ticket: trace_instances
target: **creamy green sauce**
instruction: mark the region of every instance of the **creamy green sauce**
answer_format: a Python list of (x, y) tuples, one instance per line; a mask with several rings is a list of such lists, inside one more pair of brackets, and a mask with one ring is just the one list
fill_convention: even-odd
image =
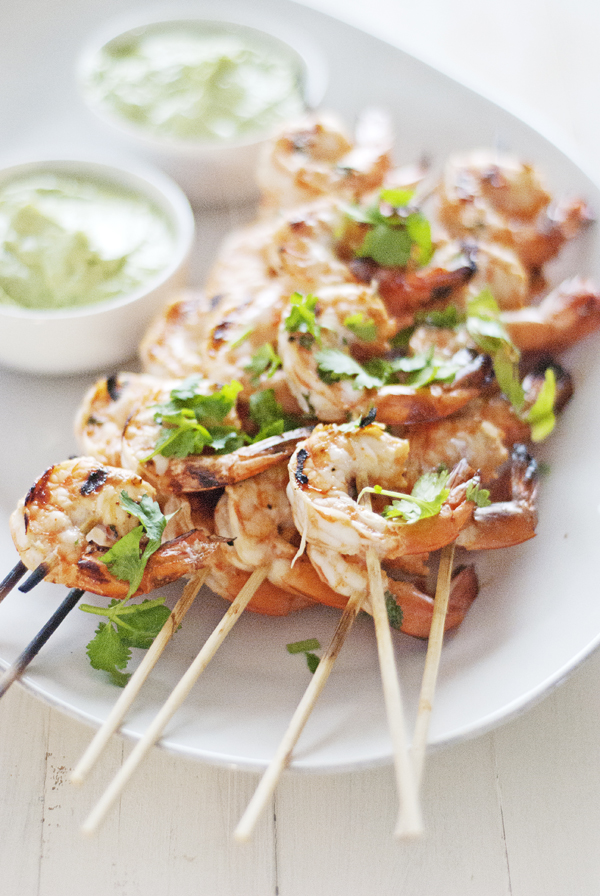
[(105, 181), (41, 171), (11, 181), (0, 188), (0, 303), (31, 309), (62, 309), (95, 303), (129, 294), (155, 277), (170, 261), (175, 241), (172, 229), (165, 215), (145, 197)]
[(209, 23), (160, 23), (127, 33), (105, 45), (95, 57), (84, 78), (84, 85), (90, 99), (100, 107), (158, 136), (187, 141), (230, 141), (269, 130), (280, 121), (298, 114), (303, 108), (303, 76), (299, 59), (278, 42), (257, 39), (242, 29), (229, 31)]

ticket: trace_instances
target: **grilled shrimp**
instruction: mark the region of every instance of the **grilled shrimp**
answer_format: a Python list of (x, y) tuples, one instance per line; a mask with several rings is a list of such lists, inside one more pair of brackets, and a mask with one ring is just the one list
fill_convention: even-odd
[[(139, 521), (122, 506), (121, 495), (123, 491), (138, 504), (144, 495), (154, 499), (155, 492), (151, 485), (127, 471), (98, 463), (95, 458), (80, 457), (51, 466), (36, 482), (20, 502), (10, 518), (11, 534), (22, 561), (30, 570), (44, 566), (46, 580), (116, 598), (125, 598), (129, 584), (111, 574), (102, 559), (111, 546), (138, 525)], [(200, 531), (192, 530), (163, 544), (150, 558), (137, 594), (142, 594), (187, 575), (207, 565), (220, 546), (220, 539), (210, 539)]]
[(121, 466), (122, 434), (128, 420), (140, 407), (166, 399), (171, 387), (169, 383), (152, 376), (133, 373), (121, 373), (97, 381), (86, 393), (76, 415), (74, 428), (77, 441), (82, 454), (93, 457), (102, 462), (116, 467)]
[(405, 468), (409, 450), (409, 442), (389, 435), (378, 424), (368, 424), (352, 431), (333, 425), (317, 425), (309, 438), (299, 445), (289, 463), (290, 480), (287, 491), (296, 526), (304, 542), (365, 559), (368, 549), (374, 549), (380, 559), (430, 552), (453, 541), (472, 515), (473, 503), (465, 498), (468, 483), (478, 484), (478, 479), (463, 461), (448, 480), (449, 495), (438, 514), (409, 524), (386, 519), (377, 512), (357, 503), (354, 493), (357, 480), (398, 492), (405, 484)]
[[(290, 505), (285, 492), (288, 475), (287, 464), (281, 464), (268, 471), (237, 485), (227, 487), (217, 506), (215, 517), (216, 533), (234, 539), (233, 545), (224, 556), (230, 558), (233, 565), (250, 571), (258, 566), (269, 564), (269, 581), (282, 590), (286, 597), (279, 597), (279, 611), (283, 614), (315, 602), (337, 608), (343, 608), (350, 593), (348, 586), (357, 584), (353, 577), (350, 583), (339, 580), (339, 571), (345, 565), (353, 570), (360, 561), (356, 558), (344, 558), (337, 552), (331, 552), (330, 561), (337, 571), (338, 579), (328, 578), (319, 564), (320, 555), (309, 546), (308, 554), (302, 554), (294, 561), (301, 538), (295, 527)], [(384, 574), (386, 589), (393, 594), (402, 611), (401, 631), (418, 637), (428, 637), (432, 617), (433, 599), (414, 584), (389, 578)], [(477, 593), (477, 580), (471, 567), (456, 572), (453, 582), (446, 627), (448, 631), (459, 624)], [(260, 606), (274, 613), (276, 596), (271, 592), (269, 604), (262, 595)], [(364, 575), (361, 588), (365, 593), (364, 609), (369, 610), (366, 568), (363, 564)], [(223, 578), (223, 566), (220, 562), (217, 573), (211, 566), (210, 581)], [(227, 581), (239, 584), (238, 577), (229, 572)]]
[(367, 109), (358, 117), (354, 140), (335, 116), (329, 113), (307, 116), (285, 127), (267, 146), (258, 166), (257, 179), (262, 196), (261, 206), (264, 211), (298, 205), (324, 195), (336, 195), (350, 201), (381, 186), (391, 166), (391, 151), (392, 139), (390, 123), (386, 114), (376, 109)]
[(456, 544), (470, 550), (486, 550), (502, 548), (522, 543), (534, 537), (537, 520), (536, 502), (538, 487), (538, 467), (536, 462), (523, 445), (514, 445), (512, 452), (510, 479), (510, 494), (506, 501), (495, 501), (488, 506), (476, 508), (471, 519), (458, 534)]
[(326, 422), (342, 422), (350, 415), (366, 415), (373, 406), (377, 407), (378, 419), (387, 424), (415, 423), (444, 417), (455, 412), (479, 394), (491, 377), (490, 359), (469, 351), (463, 352), (454, 360), (462, 366), (451, 383), (434, 383), (421, 387), (398, 384), (383, 385), (377, 388), (359, 387), (351, 376), (320, 375), (333, 349), (337, 364), (349, 365), (384, 354), (389, 348), (389, 339), (397, 328), (374, 289), (352, 284), (342, 284), (320, 289), (314, 311), (316, 325), (320, 330), (319, 338), (292, 329), (293, 300), (283, 312), (278, 334), (278, 352), (289, 387), (303, 412)]
[(258, 566), (269, 565), (268, 579), (276, 586), (309, 601), (336, 605), (336, 597), (320, 579), (306, 556), (302, 556), (293, 564), (300, 542), (300, 537), (295, 527), (291, 509), (286, 493), (288, 478), (287, 462), (279, 464), (252, 478), (226, 488), (218, 503), (215, 514), (215, 532), (221, 536), (234, 539), (233, 550), (228, 553), (234, 566), (251, 571)]
[[(342, 608), (351, 594), (364, 593), (363, 609), (370, 613), (369, 582), (366, 564), (358, 557), (345, 556), (334, 550), (315, 545), (308, 545), (307, 551), (314, 566), (323, 580), (334, 589), (338, 602), (330, 605)], [(394, 579), (382, 569), (383, 585), (386, 594), (392, 596), (401, 613), (400, 630), (416, 638), (429, 638), (433, 612), (433, 598), (422, 588), (411, 582)], [(444, 625), (445, 631), (449, 631), (459, 626), (478, 593), (478, 581), (473, 565), (457, 567), (452, 578), (448, 607)]]
[(551, 197), (544, 186), (536, 169), (512, 156), (481, 150), (466, 155), (454, 157), (447, 164), (437, 191), (439, 220), (451, 236), (462, 239), (496, 242), (512, 247), (529, 270), (536, 270), (556, 255), (566, 241), (572, 239), (591, 218), (587, 205), (581, 200), (567, 200), (558, 204), (551, 204)]

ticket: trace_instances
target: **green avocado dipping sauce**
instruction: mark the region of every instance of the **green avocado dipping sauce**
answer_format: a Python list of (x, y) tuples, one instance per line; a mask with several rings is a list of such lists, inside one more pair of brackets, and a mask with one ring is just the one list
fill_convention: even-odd
[(96, 303), (130, 294), (144, 284), (148, 283), (169, 264), (175, 243), (175, 235), (165, 214), (146, 197), (108, 181), (41, 170), (11, 180), (0, 187), (0, 304), (30, 309), (63, 309)]
[(225, 142), (243, 139), (272, 130), (277, 123), (300, 113), (304, 108), (304, 68), (299, 56), (284, 43), (252, 29), (217, 23), (185, 21), (154, 24), (128, 32), (105, 44), (88, 65), (83, 80), (84, 88), (91, 102), (107, 112), (123, 119), (151, 134), (173, 140)]

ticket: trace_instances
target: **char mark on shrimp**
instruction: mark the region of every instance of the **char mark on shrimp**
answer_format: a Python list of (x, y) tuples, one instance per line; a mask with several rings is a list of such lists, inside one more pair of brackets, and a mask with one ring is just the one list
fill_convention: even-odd
[(99, 466), (97, 469), (91, 471), (83, 484), (80, 488), (80, 494), (83, 496), (88, 496), (101, 490), (107, 480), (108, 474), (107, 470)]
[(117, 375), (112, 375), (106, 379), (106, 388), (109, 395), (112, 401), (117, 401), (121, 393), (122, 389), (119, 379)]
[(295, 478), (299, 485), (305, 486), (309, 484), (308, 476), (303, 472), (304, 466), (308, 457), (308, 452), (303, 448), (299, 448), (297, 455), (297, 461), (295, 474)]

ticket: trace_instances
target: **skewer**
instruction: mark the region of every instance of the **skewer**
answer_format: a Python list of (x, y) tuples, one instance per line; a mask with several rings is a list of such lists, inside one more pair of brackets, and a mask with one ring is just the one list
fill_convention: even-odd
[(261, 813), (274, 792), (281, 774), (289, 762), (293, 750), (302, 731), (327, 680), (347, 635), (350, 630), (363, 601), (363, 595), (358, 593), (349, 598), (332, 639), (313, 676), (270, 763), (234, 832), (234, 839), (241, 843), (248, 840)]
[(17, 584), (27, 571), (27, 567), (19, 560), (12, 570), (8, 574), (0, 583), (0, 602), (4, 599)]
[(396, 837), (420, 836), (423, 830), (416, 778), (408, 750), (405, 721), (400, 686), (396, 666), (390, 629), (386, 606), (380, 563), (374, 549), (370, 548), (367, 552), (367, 564), (372, 610), (375, 627), (384, 698), (392, 745), (397, 787), (400, 799), (400, 813), (394, 833)]
[(110, 738), (118, 729), (150, 673), (189, 609), (207, 577), (209, 570), (204, 569), (186, 584), (182, 594), (162, 628), (124, 689), (110, 714), (96, 734), (71, 775), (71, 783), (82, 784), (104, 749)]
[(81, 831), (88, 836), (94, 833), (115, 801), (121, 793), (129, 779), (151, 747), (158, 741), (166, 726), (214, 655), (268, 573), (268, 565), (255, 569), (217, 626), (206, 641), (192, 664), (184, 674), (144, 735), (138, 742), (86, 820)]
[(444, 547), (441, 552), (430, 632), (427, 649), (412, 748), (413, 763), (418, 786), (422, 776), (429, 726), (438, 674), (444, 635), (445, 622), (449, 599), (455, 545), (453, 543)]
[(0, 697), (2, 697), (11, 685), (20, 678), (27, 667), (50, 637), (78, 602), (84, 593), (82, 589), (74, 588), (69, 591), (66, 597), (54, 613), (25, 649), (12, 666), (8, 668), (0, 680)]
[(48, 573), (50, 569), (49, 564), (45, 561), (40, 563), (36, 569), (32, 571), (26, 580), (19, 587), (19, 591), (26, 593), (30, 591), (42, 581)]

